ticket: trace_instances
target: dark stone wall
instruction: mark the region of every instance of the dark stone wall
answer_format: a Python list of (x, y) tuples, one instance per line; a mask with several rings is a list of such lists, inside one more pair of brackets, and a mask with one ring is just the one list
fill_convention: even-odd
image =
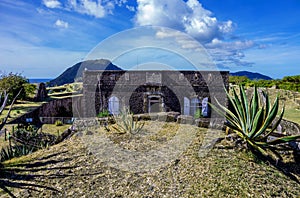
[(144, 93), (146, 92), (146, 88), (145, 86), (141, 86), (134, 90), (134, 91), (130, 97), (129, 102), (130, 111), (131, 111), (135, 114), (139, 114), (144, 113), (145, 109), (144, 102)]
[(71, 97), (69, 98), (59, 99), (51, 101), (42, 105), (39, 109), (39, 116), (42, 117), (73, 117), (72, 106), (72, 99)]
[(216, 97), (221, 103), (226, 104), (227, 101), (225, 96), (224, 87), (228, 90), (229, 84), (228, 80), (229, 76), (229, 72), (225, 71), (140, 71), (92, 71), (86, 70), (83, 75), (83, 92), (84, 96), (83, 103), (84, 109), (82, 113), (85, 117), (93, 117), (103, 110), (108, 108), (108, 101), (110, 97), (115, 96), (120, 100), (120, 106), (129, 106), (132, 112), (136, 114), (143, 113), (148, 113), (148, 106), (149, 98), (157, 96), (164, 104), (160, 107), (162, 111), (168, 112), (170, 111), (183, 112), (183, 103), (184, 97), (192, 98), (195, 97), (199, 98), (200, 100), (206, 97), (211, 97), (213, 103)]
[(69, 98), (59, 99), (53, 100), (43, 104), (35, 109), (17, 118), (9, 123), (10, 124), (24, 123), (26, 122), (26, 118), (32, 118), (33, 120), (33, 124), (41, 124), (40, 121), (40, 117), (73, 117), (74, 104), (74, 100), (80, 103), (79, 106), (81, 106), (82, 97), (67, 97)]
[(179, 99), (175, 93), (169, 88), (167, 86), (163, 86), (161, 90), (165, 95), (166, 97), (164, 98), (165, 106), (165, 111), (168, 112), (172, 111), (177, 112), (181, 112), (182, 107), (181, 106), (180, 101), (178, 101), (182, 98)]

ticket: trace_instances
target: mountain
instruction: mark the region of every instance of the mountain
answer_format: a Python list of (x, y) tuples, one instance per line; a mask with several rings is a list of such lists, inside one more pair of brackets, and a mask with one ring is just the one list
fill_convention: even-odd
[(240, 72), (234, 72), (229, 74), (232, 76), (245, 76), (249, 78), (251, 80), (272, 80), (272, 78), (268, 76), (258, 73), (255, 73), (247, 71), (238, 71)]
[(95, 60), (88, 60), (81, 62), (78, 63), (70, 67), (64, 71), (61, 75), (54, 79), (49, 82), (48, 86), (59, 86), (64, 84), (73, 83), (75, 80), (75, 78), (79, 78), (79, 80), (82, 76), (82, 72), (84, 69), (93, 70), (122, 70), (121, 68), (113, 64), (108, 60), (104, 59), (99, 59)]

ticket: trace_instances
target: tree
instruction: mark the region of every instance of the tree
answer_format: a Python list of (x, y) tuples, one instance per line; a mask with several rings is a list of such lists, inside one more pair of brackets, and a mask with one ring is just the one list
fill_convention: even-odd
[(246, 84), (246, 83), (250, 81), (248, 77), (244, 76), (229, 76), (229, 82), (236, 85), (241, 85), (239, 84), (244, 85)]
[(19, 94), (19, 99), (24, 99), (28, 96), (33, 92), (33, 87), (29, 86), (29, 83), (27, 79), (19, 73), (12, 73), (12, 72), (8, 74), (2, 74), (0, 77), (0, 92), (7, 92), (9, 93), (8, 98), (8, 104), (10, 104), (15, 96), (19, 93), (20, 90), (24, 90)]

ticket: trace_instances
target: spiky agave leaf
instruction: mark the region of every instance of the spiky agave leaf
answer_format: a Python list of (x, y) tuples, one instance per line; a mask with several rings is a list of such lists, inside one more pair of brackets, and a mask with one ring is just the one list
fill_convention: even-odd
[(272, 124), (276, 117), (279, 109), (279, 99), (277, 95), (273, 105), (271, 106), (270, 100), (268, 94), (264, 92), (263, 93), (265, 101), (260, 108), (260, 103), (258, 94), (257, 87), (254, 88), (254, 92), (249, 103), (248, 102), (244, 88), (240, 85), (240, 98), (234, 89), (232, 89), (233, 93), (233, 97), (225, 90), (228, 97), (229, 101), (233, 108), (234, 112), (225, 107), (219, 103), (217, 99), (216, 100), (218, 107), (210, 103), (209, 104), (217, 113), (225, 117), (227, 121), (227, 126), (231, 128), (237, 135), (246, 141), (248, 145), (265, 156), (269, 156), (273, 158), (280, 159), (274, 149), (273, 145), (294, 141), (300, 139), (300, 135), (294, 136), (287, 136), (274, 139), (275, 140), (268, 141), (268, 137), (274, 132), (281, 121), (284, 114), (284, 106), (278, 120), (275, 123), (269, 131), (267, 130)]
[[(265, 132), (267, 128), (271, 125), (274, 119), (275, 119), (278, 112), (279, 104), (279, 100), (277, 96), (275, 100), (275, 101), (272, 107), (267, 114), (267, 115), (264, 120), (263, 124), (260, 129), (256, 132), (255, 133), (253, 137), (254, 138), (258, 138), (261, 134)], [(269, 103), (269, 98), (267, 102), (266, 100), (266, 103)], [(266, 110), (267, 112), (267, 109)]]
[(135, 122), (133, 115), (128, 108), (126, 108), (120, 112), (120, 114), (115, 116), (116, 126), (112, 126), (115, 130), (121, 134), (129, 133), (130, 134), (136, 134), (139, 132), (140, 132), (144, 125), (144, 123), (141, 124), (137, 119)]

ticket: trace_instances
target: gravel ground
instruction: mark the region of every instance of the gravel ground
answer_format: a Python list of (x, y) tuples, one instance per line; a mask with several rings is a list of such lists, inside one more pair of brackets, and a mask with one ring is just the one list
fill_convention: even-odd
[[(262, 162), (257, 162), (246, 153), (232, 149), (213, 149), (204, 157), (199, 157), (199, 149), (208, 130), (188, 125), (184, 126), (185, 131), (180, 131), (180, 127), (174, 123), (165, 124), (161, 123), (150, 124), (146, 123), (145, 129), (139, 135), (119, 135), (113, 132), (107, 132), (102, 129), (91, 129), (78, 133), (70, 139), (46, 149), (21, 158), (6, 162), (4, 172), (1, 177), (1, 188), (6, 190), (11, 196), (22, 197), (146, 197), (272, 197), (300, 197), (300, 185), (289, 177), (273, 167)], [(293, 176), (299, 179), (299, 164), (291, 163), (290, 165), (295, 167)], [(1, 198), (10, 196), (2, 191), (0, 194)]]

